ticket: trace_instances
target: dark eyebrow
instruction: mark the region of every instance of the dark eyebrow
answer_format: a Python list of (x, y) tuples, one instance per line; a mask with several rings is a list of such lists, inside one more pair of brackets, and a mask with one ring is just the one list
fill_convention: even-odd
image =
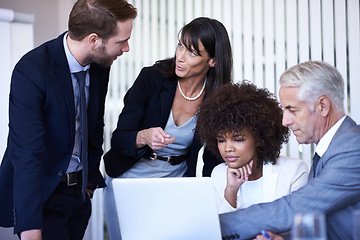
[(289, 109), (294, 108), (293, 106), (289, 105), (283, 108), (285, 109)]
[(245, 137), (245, 134), (241, 133), (236, 133), (231, 136), (235, 137)]
[(127, 39), (116, 41), (116, 43), (122, 43), (127, 41), (131, 38), (127, 38)]

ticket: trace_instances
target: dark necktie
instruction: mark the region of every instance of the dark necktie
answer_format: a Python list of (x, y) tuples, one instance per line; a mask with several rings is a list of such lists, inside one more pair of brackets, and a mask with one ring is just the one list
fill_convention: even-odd
[(315, 178), (315, 174), (316, 168), (318, 164), (320, 157), (315, 151), (315, 153), (313, 159), (313, 170), (314, 176)]
[(86, 192), (87, 188), (88, 170), (88, 138), (87, 115), (87, 107), (86, 102), (85, 87), (85, 83), (86, 71), (82, 71), (80, 72), (74, 73), (75, 76), (79, 83), (80, 105), (80, 123), (81, 145), (81, 150), (80, 159), (82, 163), (83, 167), (82, 178), (82, 195), (84, 202), (85, 200)]

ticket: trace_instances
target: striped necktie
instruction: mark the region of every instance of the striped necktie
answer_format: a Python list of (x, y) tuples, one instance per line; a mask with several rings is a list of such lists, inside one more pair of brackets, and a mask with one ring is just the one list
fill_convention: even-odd
[(320, 156), (315, 152), (313, 159), (313, 166), (314, 178), (315, 176), (316, 168), (320, 159)]
[(88, 137), (87, 114), (87, 108), (85, 90), (85, 83), (86, 71), (81, 71), (73, 74), (75, 75), (75, 76), (78, 81), (79, 85), (80, 103), (80, 123), (81, 145), (81, 150), (80, 159), (82, 163), (83, 167), (82, 178), (82, 195), (84, 202), (85, 200), (86, 192), (87, 188), (88, 170)]

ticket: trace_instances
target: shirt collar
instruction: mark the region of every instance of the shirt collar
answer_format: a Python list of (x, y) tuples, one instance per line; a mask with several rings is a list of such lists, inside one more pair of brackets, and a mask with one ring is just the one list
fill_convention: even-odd
[(68, 33), (67, 33), (64, 35), (63, 42), (65, 52), (69, 67), (70, 71), (72, 74), (78, 72), (82, 71), (86, 71), (90, 68), (90, 64), (89, 64), (85, 66), (84, 67), (79, 64), (75, 58), (71, 53), (67, 44), (67, 40)]
[(320, 140), (318, 144), (316, 146), (315, 152), (321, 157), (323, 156), (330, 144), (330, 143), (336, 132), (337, 131), (344, 120), (346, 116), (344, 116), (334, 124), (326, 133)]

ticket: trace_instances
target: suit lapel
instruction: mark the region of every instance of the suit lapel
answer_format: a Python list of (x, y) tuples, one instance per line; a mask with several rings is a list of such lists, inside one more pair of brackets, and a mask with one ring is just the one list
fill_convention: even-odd
[(71, 76), (63, 45), (63, 41), (64, 33), (57, 38), (56, 43), (55, 50), (55, 72), (57, 80), (59, 84), (64, 97), (64, 101), (66, 104), (69, 115), (69, 120), (71, 128), (71, 133), (73, 136), (75, 129), (75, 111), (74, 96), (72, 83)]
[(274, 172), (274, 165), (270, 164), (267, 164), (263, 166), (263, 201), (265, 202), (269, 202), (275, 200), (275, 196), (278, 179), (278, 172)]
[(99, 74), (98, 70), (93, 64), (90, 68), (90, 84), (89, 93), (88, 114), (88, 124), (89, 134), (91, 133), (94, 128), (95, 130), (95, 124), (96, 116), (98, 115), (99, 105)]
[(161, 92), (161, 97), (160, 95), (161, 101), (161, 112), (160, 116), (161, 126), (165, 126), (168, 119), (169, 115), (173, 102), (175, 94), (176, 88), (176, 81), (173, 79), (165, 79), (164, 81), (163, 88)]
[(311, 167), (309, 175), (309, 180), (312, 178), (314, 178), (314, 170), (315, 172), (315, 177), (319, 175), (321, 172), (325, 163), (329, 158), (329, 155), (332, 155), (332, 150), (337, 149), (338, 149), (339, 146), (334, 145), (334, 139), (335, 139), (341, 134), (347, 130), (345, 129), (347, 129), (355, 125), (356, 125), (356, 123), (353, 119), (348, 116), (346, 116), (344, 120), (338, 129), (335, 133), (327, 149), (323, 155), (320, 159), (316, 169), (313, 169), (313, 167)]

